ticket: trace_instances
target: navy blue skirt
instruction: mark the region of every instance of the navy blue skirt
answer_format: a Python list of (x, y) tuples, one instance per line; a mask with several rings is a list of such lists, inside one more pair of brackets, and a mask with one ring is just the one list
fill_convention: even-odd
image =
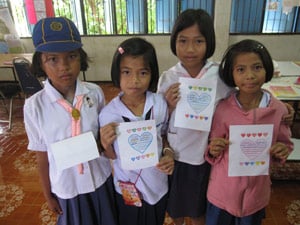
[(208, 202), (206, 218), (206, 225), (261, 225), (262, 221), (265, 217), (265, 208), (262, 209), (251, 215), (243, 217), (236, 217), (232, 215), (226, 211), (217, 207), (209, 202)]
[(174, 172), (169, 178), (169, 198), (167, 207), (167, 211), (171, 218), (190, 217), (195, 218), (203, 216), (205, 213), (207, 200), (206, 196), (208, 184), (209, 175), (210, 171), (210, 165), (206, 162), (201, 165), (193, 165), (177, 161), (175, 161)]
[(104, 184), (93, 192), (79, 195), (71, 199), (62, 199), (58, 198), (63, 214), (58, 216), (57, 225), (117, 225), (117, 216), (115, 204), (114, 191), (113, 180), (111, 175)]
[(122, 225), (163, 225), (164, 223), (166, 209), (167, 199), (167, 194), (160, 199), (155, 205), (151, 205), (146, 202), (142, 200), (142, 207), (140, 207), (125, 205), (122, 195), (116, 192), (117, 208), (118, 208), (119, 224)]

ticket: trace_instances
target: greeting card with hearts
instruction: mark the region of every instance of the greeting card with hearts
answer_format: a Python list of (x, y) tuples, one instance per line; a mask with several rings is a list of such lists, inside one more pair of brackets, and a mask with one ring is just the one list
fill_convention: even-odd
[(154, 166), (158, 163), (158, 153), (157, 136), (155, 120), (144, 120), (146, 121), (141, 121), (120, 123), (118, 127), (118, 135), (117, 140), (119, 148), (119, 154), (122, 168), (128, 170), (132, 170), (145, 168), (149, 167)]
[(217, 79), (203, 79), (205, 78), (197, 79), (181, 77), (179, 78), (180, 86), (180, 99), (177, 104), (176, 108), (175, 117), (175, 121), (174, 126), (179, 127), (197, 130), (210, 131), (211, 124), (214, 107), (216, 91)]
[(264, 124), (262, 125), (234, 125), (230, 126), (229, 131), (229, 139), (231, 143), (229, 146), (229, 159), (228, 176), (248, 176), (269, 175), (269, 163), (270, 155), (269, 150), (271, 146), (272, 139), (273, 133), (273, 124)]

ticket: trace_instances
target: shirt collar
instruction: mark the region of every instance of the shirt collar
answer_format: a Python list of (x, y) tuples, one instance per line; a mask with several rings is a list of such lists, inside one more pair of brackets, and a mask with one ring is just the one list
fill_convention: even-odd
[[(46, 79), (44, 88), (46, 93), (49, 97), (51, 102), (55, 102), (59, 99), (63, 98), (63, 97), (52, 85), (49, 80), (50, 79)], [(76, 82), (76, 87), (75, 96), (82, 95), (88, 94), (89, 90), (79, 78), (78, 78)]]
[[(127, 108), (121, 100), (121, 96), (123, 95), (123, 92), (120, 92), (117, 99), (116, 100), (118, 105), (120, 105), (122, 114), (122, 116), (124, 116), (128, 118), (132, 121), (136, 120), (137, 117)], [(154, 97), (152, 92), (148, 91), (146, 93), (146, 100), (144, 108), (143, 115), (142, 117), (145, 118), (147, 112), (153, 107), (154, 107)]]

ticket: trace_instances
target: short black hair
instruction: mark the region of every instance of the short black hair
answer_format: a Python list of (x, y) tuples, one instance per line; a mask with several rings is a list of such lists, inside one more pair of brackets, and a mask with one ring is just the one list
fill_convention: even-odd
[(222, 80), (229, 86), (232, 87), (236, 87), (233, 76), (233, 71), (234, 61), (238, 55), (245, 53), (256, 53), (260, 58), (266, 71), (266, 78), (265, 82), (267, 82), (271, 80), (273, 76), (274, 70), (273, 62), (270, 54), (264, 45), (256, 40), (246, 39), (232, 45), (227, 49), (221, 61), (219, 68), (219, 75)]
[[(34, 76), (38, 77), (42, 77), (46, 78), (47, 76), (47, 74), (43, 71), (42, 66), (42, 62), (41, 55), (44, 53), (36, 51), (33, 55), (31, 67), (31, 71)], [(87, 70), (89, 66), (88, 63), (90, 60), (86, 52), (81, 48), (78, 49), (80, 56), (80, 69), (81, 71), (85, 71)]]
[(179, 32), (180, 32), (185, 29), (194, 25), (195, 24), (197, 24), (200, 32), (205, 38), (206, 44), (206, 52), (205, 57), (206, 59), (211, 57), (214, 53), (215, 49), (215, 34), (213, 21), (211, 17), (205, 10), (199, 9), (187, 9), (180, 14), (176, 20), (172, 30), (170, 42), (170, 46), (173, 53), (176, 57), (176, 40)]
[(133, 37), (126, 40), (121, 43), (117, 48), (114, 54), (111, 67), (111, 78), (113, 83), (116, 87), (120, 88), (120, 64), (122, 57), (127, 56), (143, 56), (144, 62), (147, 63), (150, 68), (151, 72), (151, 80), (149, 85), (148, 90), (154, 92), (156, 91), (159, 77), (159, 70), (156, 53), (155, 49), (151, 43), (142, 38), (137, 37)]

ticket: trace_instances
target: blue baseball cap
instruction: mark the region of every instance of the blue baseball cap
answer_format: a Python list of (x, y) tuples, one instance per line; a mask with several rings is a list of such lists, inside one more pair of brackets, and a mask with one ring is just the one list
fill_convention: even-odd
[(74, 23), (70, 20), (64, 17), (50, 17), (48, 18), (44, 18), (38, 21), (34, 27), (32, 37), (36, 52), (66, 52), (75, 50), (81, 48), (82, 46), (80, 34), (77, 28)]

